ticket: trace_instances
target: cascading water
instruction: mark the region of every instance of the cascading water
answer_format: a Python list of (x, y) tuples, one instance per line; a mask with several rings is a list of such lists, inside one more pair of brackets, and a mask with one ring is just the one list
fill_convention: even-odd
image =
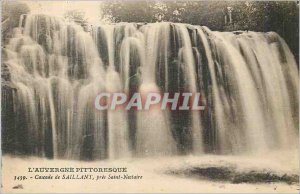
[[(212, 153), (224, 154), (265, 152), (271, 150), (292, 148), (297, 146), (298, 100), (298, 70), (294, 58), (285, 42), (275, 33), (239, 32), (212, 32), (208, 28), (186, 24), (166, 23), (144, 24), (122, 23), (111, 25), (93, 26), (91, 32), (85, 32), (80, 25), (66, 23), (62, 20), (55, 17), (43, 15), (29, 15), (21, 18), (20, 26), (15, 32), (5, 49), (3, 62), (9, 71), (12, 89), (2, 91), (2, 117), (12, 117), (8, 122), (3, 122), (4, 150), (8, 152), (58, 158), (81, 159), (94, 159), (181, 154), (191, 153), (195, 154)], [(94, 106), (95, 95), (104, 92), (124, 92), (131, 96), (137, 91), (143, 95), (150, 92), (169, 93), (182, 92), (201, 93), (206, 105), (205, 111), (175, 111), (156, 109), (138, 111), (134, 110), (97, 110)]]

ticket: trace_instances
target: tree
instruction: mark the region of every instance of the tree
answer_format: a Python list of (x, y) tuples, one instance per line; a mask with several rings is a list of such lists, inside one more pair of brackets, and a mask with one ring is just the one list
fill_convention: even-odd
[(24, 14), (28, 14), (30, 11), (30, 10), (26, 3), (17, 1), (9, 1), (7, 0), (2, 2), (2, 16), (1, 20), (2, 24), (2, 40), (3, 44), (6, 44), (8, 40), (12, 35), (13, 34), (12, 31), (14, 28), (19, 26), (20, 16)]
[(28, 14), (30, 11), (30, 10), (27, 4), (23, 2), (15, 1), (9, 1), (7, 0), (2, 2), (2, 23), (5, 19), (9, 18), (11, 27), (14, 28), (14, 27), (18, 27), (19, 23), (20, 16), (24, 14)]
[(102, 19), (106, 19), (108, 18), (113, 22), (153, 22), (154, 17), (151, 13), (151, 8), (153, 3), (148, 1), (130, 1), (126, 2), (118, 1), (111, 1), (109, 2), (105, 2), (102, 7), (103, 11), (102, 15)]
[(74, 22), (78, 23), (82, 25), (85, 25), (87, 22), (87, 18), (85, 16), (85, 12), (84, 12), (80, 10), (70, 10), (68, 11), (64, 14), (64, 16), (65, 20), (69, 22)]

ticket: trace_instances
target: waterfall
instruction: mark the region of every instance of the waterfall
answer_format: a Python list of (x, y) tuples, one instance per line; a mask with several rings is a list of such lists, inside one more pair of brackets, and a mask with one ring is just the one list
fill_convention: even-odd
[[(298, 131), (298, 69), (294, 58), (284, 40), (277, 33), (243, 32), (213, 32), (206, 27), (175, 23), (158, 23), (148, 24), (132, 23), (92, 26), (91, 31), (87, 32), (79, 25), (66, 22), (59, 18), (45, 15), (28, 15), (21, 17), (19, 27), (14, 30), (13, 36), (5, 46), (3, 63), (7, 68), (12, 89), (3, 91), (2, 104), (2, 119), (10, 117), (11, 122), (3, 122), (3, 132), (5, 140), (3, 147), (4, 152), (39, 156), (44, 157), (88, 160), (185, 154), (195, 154), (199, 155), (207, 153), (224, 154), (256, 153), (297, 147)], [(152, 92), (173, 94), (177, 92), (200, 93), (205, 106), (205, 111), (183, 110), (162, 110), (155, 107), (149, 110), (97, 110), (94, 106), (95, 97), (102, 92), (116, 93), (123, 92), (130, 96), (138, 92), (143, 96)]]

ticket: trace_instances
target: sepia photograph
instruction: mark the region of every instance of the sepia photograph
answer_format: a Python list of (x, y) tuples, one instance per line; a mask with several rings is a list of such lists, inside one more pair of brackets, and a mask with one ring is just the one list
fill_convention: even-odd
[(1, 6), (1, 194), (25, 193), (95, 193), (292, 193), (299, 194), (299, 1), (207, 0), (104, 0), (98, 1), (2, 0)]

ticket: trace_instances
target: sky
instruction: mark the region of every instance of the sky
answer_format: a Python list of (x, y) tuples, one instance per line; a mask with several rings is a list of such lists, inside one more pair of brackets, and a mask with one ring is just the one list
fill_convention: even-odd
[(90, 23), (99, 23), (100, 21), (101, 6), (101, 2), (97, 1), (23, 1), (28, 5), (30, 9), (32, 14), (42, 13), (45, 14), (54, 15), (58, 16), (63, 17), (64, 13), (69, 10), (81, 10), (85, 12), (86, 16), (86, 17)]

